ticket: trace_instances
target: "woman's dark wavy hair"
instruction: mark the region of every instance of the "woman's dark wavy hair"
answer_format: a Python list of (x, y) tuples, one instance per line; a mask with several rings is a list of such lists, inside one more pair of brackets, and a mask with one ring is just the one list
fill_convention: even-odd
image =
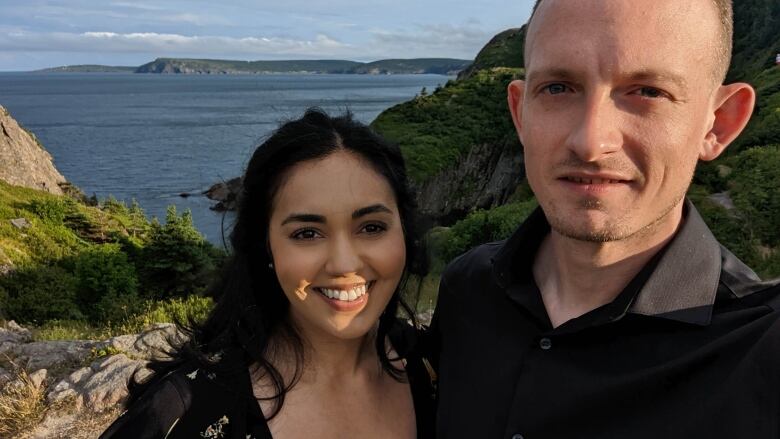
[[(414, 213), (413, 195), (408, 185), (404, 162), (399, 148), (383, 139), (362, 123), (355, 121), (350, 113), (332, 118), (319, 109), (308, 109), (302, 118), (285, 122), (255, 150), (243, 177), (243, 186), (238, 199), (237, 216), (230, 237), (232, 252), (216, 281), (211, 286), (209, 292), (216, 300), (215, 306), (205, 321), (176, 322), (188, 339), (185, 343), (174, 343), (169, 359), (151, 362), (147, 366), (153, 373), (140, 381), (135, 374), (129, 384), (128, 407), (169, 373), (186, 363), (225, 373), (246, 373), (247, 366), (256, 365), (275, 387), (273, 411), (265, 417), (270, 420), (281, 410), (286, 394), (300, 377), (304, 355), (303, 342), (288, 318), (289, 302), (279, 284), (274, 271), (268, 268), (271, 261), (267, 235), (273, 200), (290, 169), (298, 163), (320, 159), (342, 149), (360, 156), (387, 180), (395, 195), (403, 228), (407, 253), (405, 270), (401, 282), (380, 317), (375, 340), (375, 347), (383, 369), (398, 381), (405, 378), (403, 371), (394, 367), (385, 346), (385, 339), (401, 307), (414, 324), (414, 312), (400, 297), (409, 274), (425, 274), (426, 260), (420, 244)], [(295, 359), (295, 370), (289, 383), (268, 359), (271, 338), (282, 342)], [(240, 361), (225, 362), (220, 360), (225, 354)]]

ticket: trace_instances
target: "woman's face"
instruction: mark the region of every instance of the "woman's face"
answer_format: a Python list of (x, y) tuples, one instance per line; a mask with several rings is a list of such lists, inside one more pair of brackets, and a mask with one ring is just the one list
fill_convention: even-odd
[(277, 278), (291, 305), (291, 319), (306, 337), (330, 336), (342, 339), (361, 338), (375, 325), (399, 283), (405, 264), (405, 246), (402, 226), (393, 191), (387, 181), (366, 162), (353, 153), (338, 151), (322, 159), (303, 162), (291, 168), (275, 197), (269, 225), (269, 241)]

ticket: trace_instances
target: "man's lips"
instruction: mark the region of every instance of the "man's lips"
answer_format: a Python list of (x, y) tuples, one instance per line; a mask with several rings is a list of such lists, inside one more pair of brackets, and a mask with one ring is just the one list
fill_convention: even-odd
[(625, 184), (629, 183), (633, 180), (622, 175), (613, 173), (598, 173), (594, 174), (586, 173), (571, 173), (562, 175), (559, 179), (568, 182), (576, 184), (591, 185)]

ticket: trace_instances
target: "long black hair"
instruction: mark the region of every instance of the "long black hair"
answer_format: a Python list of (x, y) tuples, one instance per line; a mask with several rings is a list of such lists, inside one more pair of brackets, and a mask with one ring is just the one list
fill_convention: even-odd
[[(265, 417), (270, 420), (280, 411), (287, 391), (296, 383), (300, 375), (304, 358), (303, 342), (289, 319), (289, 302), (281, 288), (274, 271), (267, 268), (272, 261), (267, 245), (269, 224), (273, 200), (288, 170), (298, 163), (320, 159), (340, 150), (346, 150), (361, 157), (386, 179), (394, 193), (399, 211), (407, 253), (404, 275), (380, 318), (375, 338), (375, 346), (382, 368), (395, 379), (404, 380), (404, 373), (392, 365), (385, 344), (386, 335), (395, 323), (400, 307), (414, 324), (414, 311), (401, 299), (401, 292), (410, 274), (424, 274), (427, 267), (416, 225), (413, 197), (407, 181), (404, 162), (399, 148), (383, 139), (362, 123), (355, 121), (350, 113), (332, 118), (319, 109), (308, 109), (302, 118), (285, 122), (256, 149), (246, 169), (238, 202), (237, 214), (230, 238), (232, 252), (220, 275), (208, 290), (217, 302), (205, 321), (176, 322), (188, 339), (183, 343), (174, 343), (168, 359), (150, 362), (147, 366), (153, 373), (141, 381), (135, 374), (129, 384), (130, 395), (126, 405), (130, 405), (168, 373), (187, 363), (195, 363), (198, 367), (217, 369), (227, 367), (221, 359), (224, 355), (240, 359), (233, 362), (231, 373), (242, 373), (236, 369), (256, 365), (275, 387), (275, 393), (268, 399), (274, 401), (274, 410)], [(279, 370), (269, 361), (270, 339), (281, 342), (294, 357), (295, 371), (287, 383)]]

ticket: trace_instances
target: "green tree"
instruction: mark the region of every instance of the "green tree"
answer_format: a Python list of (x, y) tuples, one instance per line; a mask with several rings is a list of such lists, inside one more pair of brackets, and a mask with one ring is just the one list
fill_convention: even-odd
[(120, 321), (136, 310), (139, 304), (138, 295), (138, 282), (135, 268), (118, 244), (105, 244), (92, 247), (78, 255), (75, 266), (75, 272), (77, 280), (77, 302), (83, 314), (94, 321)]
[(166, 215), (166, 224), (162, 225), (155, 221), (151, 225), (148, 244), (141, 249), (139, 263), (144, 293), (152, 298), (164, 298), (202, 292), (209, 282), (221, 258), (221, 253), (205, 240), (193, 225), (191, 213), (188, 209), (180, 217), (177, 213), (175, 206), (169, 206)]

